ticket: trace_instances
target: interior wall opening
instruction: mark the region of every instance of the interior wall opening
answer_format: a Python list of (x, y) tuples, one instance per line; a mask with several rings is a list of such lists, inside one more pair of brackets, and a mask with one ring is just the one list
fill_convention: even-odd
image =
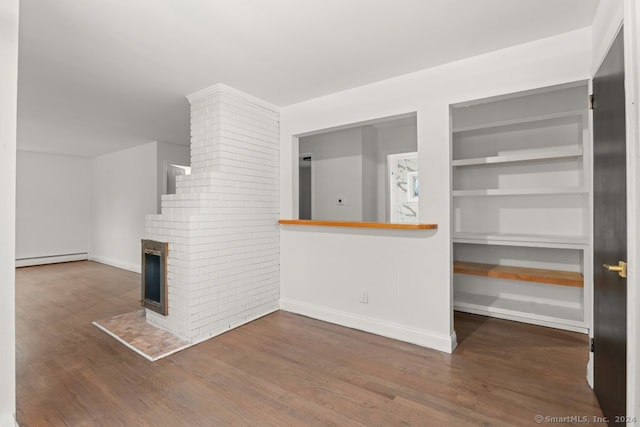
[(418, 223), (418, 212), (417, 116), (413, 113), (384, 118), (315, 132), (298, 137), (297, 173), (298, 177), (298, 203), (299, 219), (380, 222)]

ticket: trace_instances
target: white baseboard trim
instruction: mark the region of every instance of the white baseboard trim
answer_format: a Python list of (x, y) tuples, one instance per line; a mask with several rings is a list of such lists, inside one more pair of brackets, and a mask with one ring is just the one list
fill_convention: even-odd
[(288, 299), (280, 299), (280, 309), (331, 323), (387, 337), (452, 354), (457, 345), (457, 338), (455, 332), (450, 335), (443, 335), (426, 330), (396, 323), (342, 311), (307, 303)]
[(131, 263), (106, 257), (100, 255), (90, 254), (88, 258), (89, 260), (104, 264), (118, 268), (130, 271), (137, 273), (141, 273), (141, 266), (138, 264)]
[(67, 262), (86, 260), (88, 259), (88, 253), (84, 252), (85, 253), (80, 253), (57, 255), (24, 258), (16, 259), (15, 264), (16, 267), (23, 267)]
[(261, 313), (240, 321), (235, 322), (231, 324), (226, 328), (215, 332), (210, 335), (204, 336), (196, 337), (190, 342), (189, 346), (197, 345), (212, 338), (216, 337), (239, 327), (251, 322), (280, 310), (277, 306), (276, 308), (271, 308)]
[(0, 427), (19, 427), (19, 423), (18, 425), (15, 415), (16, 414), (9, 414), (7, 415), (2, 415), (0, 418)]

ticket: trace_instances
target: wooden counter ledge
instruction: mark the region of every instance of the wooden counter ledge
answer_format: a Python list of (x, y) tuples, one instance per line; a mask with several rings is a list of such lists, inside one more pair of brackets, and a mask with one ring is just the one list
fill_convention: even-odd
[(437, 224), (418, 223), (412, 224), (390, 223), (367, 222), (355, 221), (336, 221), (314, 220), (298, 220), (280, 219), (278, 224), (292, 225), (315, 226), (349, 227), (364, 228), (393, 229), (416, 230), (437, 229)]

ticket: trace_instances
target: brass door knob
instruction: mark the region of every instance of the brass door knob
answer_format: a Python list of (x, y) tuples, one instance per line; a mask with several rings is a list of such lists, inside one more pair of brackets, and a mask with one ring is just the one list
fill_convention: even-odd
[(615, 265), (603, 264), (603, 266), (606, 270), (614, 272), (617, 272), (620, 277), (625, 278), (627, 277), (627, 266), (626, 262), (622, 261), (619, 261), (618, 265)]

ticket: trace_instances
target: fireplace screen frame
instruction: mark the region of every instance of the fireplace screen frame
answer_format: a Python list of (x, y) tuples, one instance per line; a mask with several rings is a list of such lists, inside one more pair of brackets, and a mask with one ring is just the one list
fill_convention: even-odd
[[(142, 293), (141, 303), (142, 307), (149, 309), (162, 315), (168, 315), (167, 267), (168, 247), (168, 243), (142, 239), (141, 262), (142, 267), (141, 280), (141, 295)], [(153, 279), (157, 274), (159, 282), (158, 301), (150, 297), (147, 284), (147, 279)], [(159, 274), (147, 273), (147, 255), (159, 257)]]

